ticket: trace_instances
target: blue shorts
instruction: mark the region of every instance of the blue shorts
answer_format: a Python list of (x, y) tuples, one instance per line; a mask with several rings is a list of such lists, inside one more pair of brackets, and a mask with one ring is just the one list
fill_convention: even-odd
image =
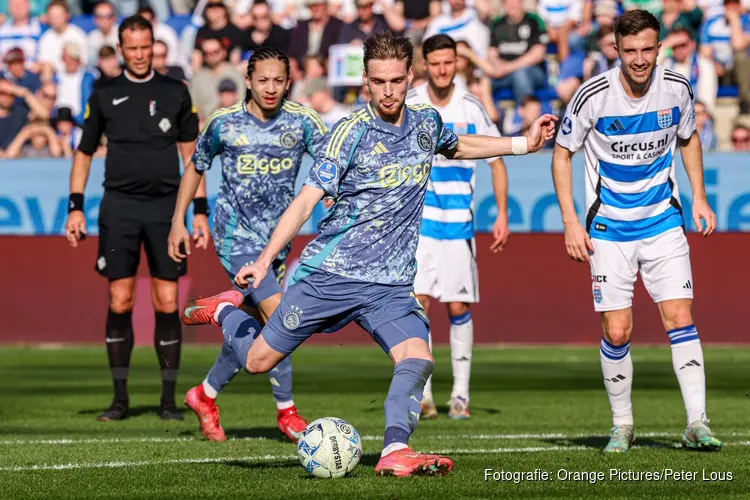
[(388, 285), (362, 281), (320, 271), (314, 271), (288, 287), (279, 305), (262, 331), (264, 339), (276, 351), (288, 355), (313, 334), (318, 332), (333, 333), (353, 321), (366, 330), (385, 352), (390, 352), (391, 348), (410, 338), (419, 338), (428, 341), (429, 322), (410, 285)]
[(270, 267), (266, 276), (257, 288), (249, 287), (245, 289), (241, 289), (234, 284), (234, 278), (242, 267), (257, 260), (258, 255), (254, 255), (219, 256), (220, 260), (235, 288), (243, 293), (245, 297), (245, 304), (252, 307), (256, 307), (264, 300), (274, 295), (282, 292), (282, 284), (286, 269), (286, 263), (285, 259), (276, 259)]

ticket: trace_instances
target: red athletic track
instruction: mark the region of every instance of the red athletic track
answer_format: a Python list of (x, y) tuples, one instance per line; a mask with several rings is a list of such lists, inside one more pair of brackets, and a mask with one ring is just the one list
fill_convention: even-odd
[[(600, 337), (598, 314), (593, 312), (588, 265), (575, 263), (566, 256), (562, 234), (514, 234), (505, 251), (497, 255), (489, 253), (490, 236), (482, 233), (477, 239), (481, 303), (472, 308), (476, 343), (597, 343)], [(91, 238), (73, 250), (62, 237), (0, 237), (0, 275), (2, 279), (0, 290), (0, 343), (64, 342), (99, 342), (103, 339), (107, 304), (106, 282), (93, 271), (97, 245), (97, 238)], [(706, 238), (690, 235), (696, 300), (695, 313), (697, 326), (703, 341), (713, 343), (749, 343), (750, 338), (747, 334), (750, 240), (750, 235), (725, 233)], [(180, 306), (194, 296), (211, 294), (228, 288), (228, 280), (213, 251), (195, 251), (189, 262), (189, 275), (181, 282)], [(634, 343), (667, 343), (657, 310), (640, 283), (636, 288)], [(153, 323), (147, 271), (143, 258), (134, 317), (137, 343), (152, 344)], [(355, 325), (334, 334), (313, 336), (312, 343), (369, 343), (369, 336)], [(221, 335), (218, 329), (207, 327), (185, 327), (184, 336), (188, 342), (219, 342)], [(436, 304), (431, 315), (436, 342), (448, 342), (448, 324), (445, 309)], [(308, 237), (301, 237), (294, 242), (293, 256), (297, 256)]]

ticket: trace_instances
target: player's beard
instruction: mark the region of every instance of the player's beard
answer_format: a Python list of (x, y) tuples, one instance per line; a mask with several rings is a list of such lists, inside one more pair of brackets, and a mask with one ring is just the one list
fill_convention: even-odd
[(135, 71), (134, 65), (126, 65), (126, 69), (131, 76), (137, 79), (143, 79), (147, 77), (151, 73), (152, 69), (152, 63), (149, 61), (144, 72), (139, 73)]
[(400, 116), (405, 104), (405, 99), (395, 103), (389, 107), (387, 107), (382, 104), (385, 99), (378, 103), (378, 112), (384, 120), (389, 122), (397, 120), (399, 116)]

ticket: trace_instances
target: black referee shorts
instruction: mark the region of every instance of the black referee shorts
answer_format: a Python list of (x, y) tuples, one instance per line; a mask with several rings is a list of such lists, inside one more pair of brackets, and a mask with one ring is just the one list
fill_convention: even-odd
[(105, 191), (100, 207), (99, 216), (99, 250), (95, 268), (101, 275), (111, 280), (135, 277), (140, 259), (142, 244), (145, 250), (151, 277), (174, 281), (187, 272), (186, 260), (178, 264), (168, 256), (168, 240), (176, 199), (176, 193), (161, 197), (149, 199), (136, 198), (113, 191)]

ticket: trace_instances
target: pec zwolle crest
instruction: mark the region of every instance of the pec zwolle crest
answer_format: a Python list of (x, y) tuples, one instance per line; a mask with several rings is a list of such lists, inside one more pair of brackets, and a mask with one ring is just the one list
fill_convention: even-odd
[(301, 317), (302, 311), (299, 307), (295, 306), (291, 306), (290, 310), (284, 315), (283, 322), (284, 326), (289, 330), (294, 330), (299, 327), (301, 321)]
[(293, 148), (297, 144), (298, 140), (297, 136), (293, 132), (289, 131), (282, 134), (280, 140), (282, 146), (288, 149)]
[(657, 112), (658, 124), (660, 128), (664, 129), (670, 127), (672, 124), (673, 118), (672, 109), (667, 109), (663, 110), (660, 110)]
[(596, 303), (601, 303), (603, 298), (602, 295), (601, 291), (601, 287), (597, 285), (596, 284), (593, 288), (593, 296)]
[(423, 151), (428, 152), (432, 150), (432, 140), (429, 134), (424, 131), (420, 131), (417, 137), (417, 141), (419, 146)]

